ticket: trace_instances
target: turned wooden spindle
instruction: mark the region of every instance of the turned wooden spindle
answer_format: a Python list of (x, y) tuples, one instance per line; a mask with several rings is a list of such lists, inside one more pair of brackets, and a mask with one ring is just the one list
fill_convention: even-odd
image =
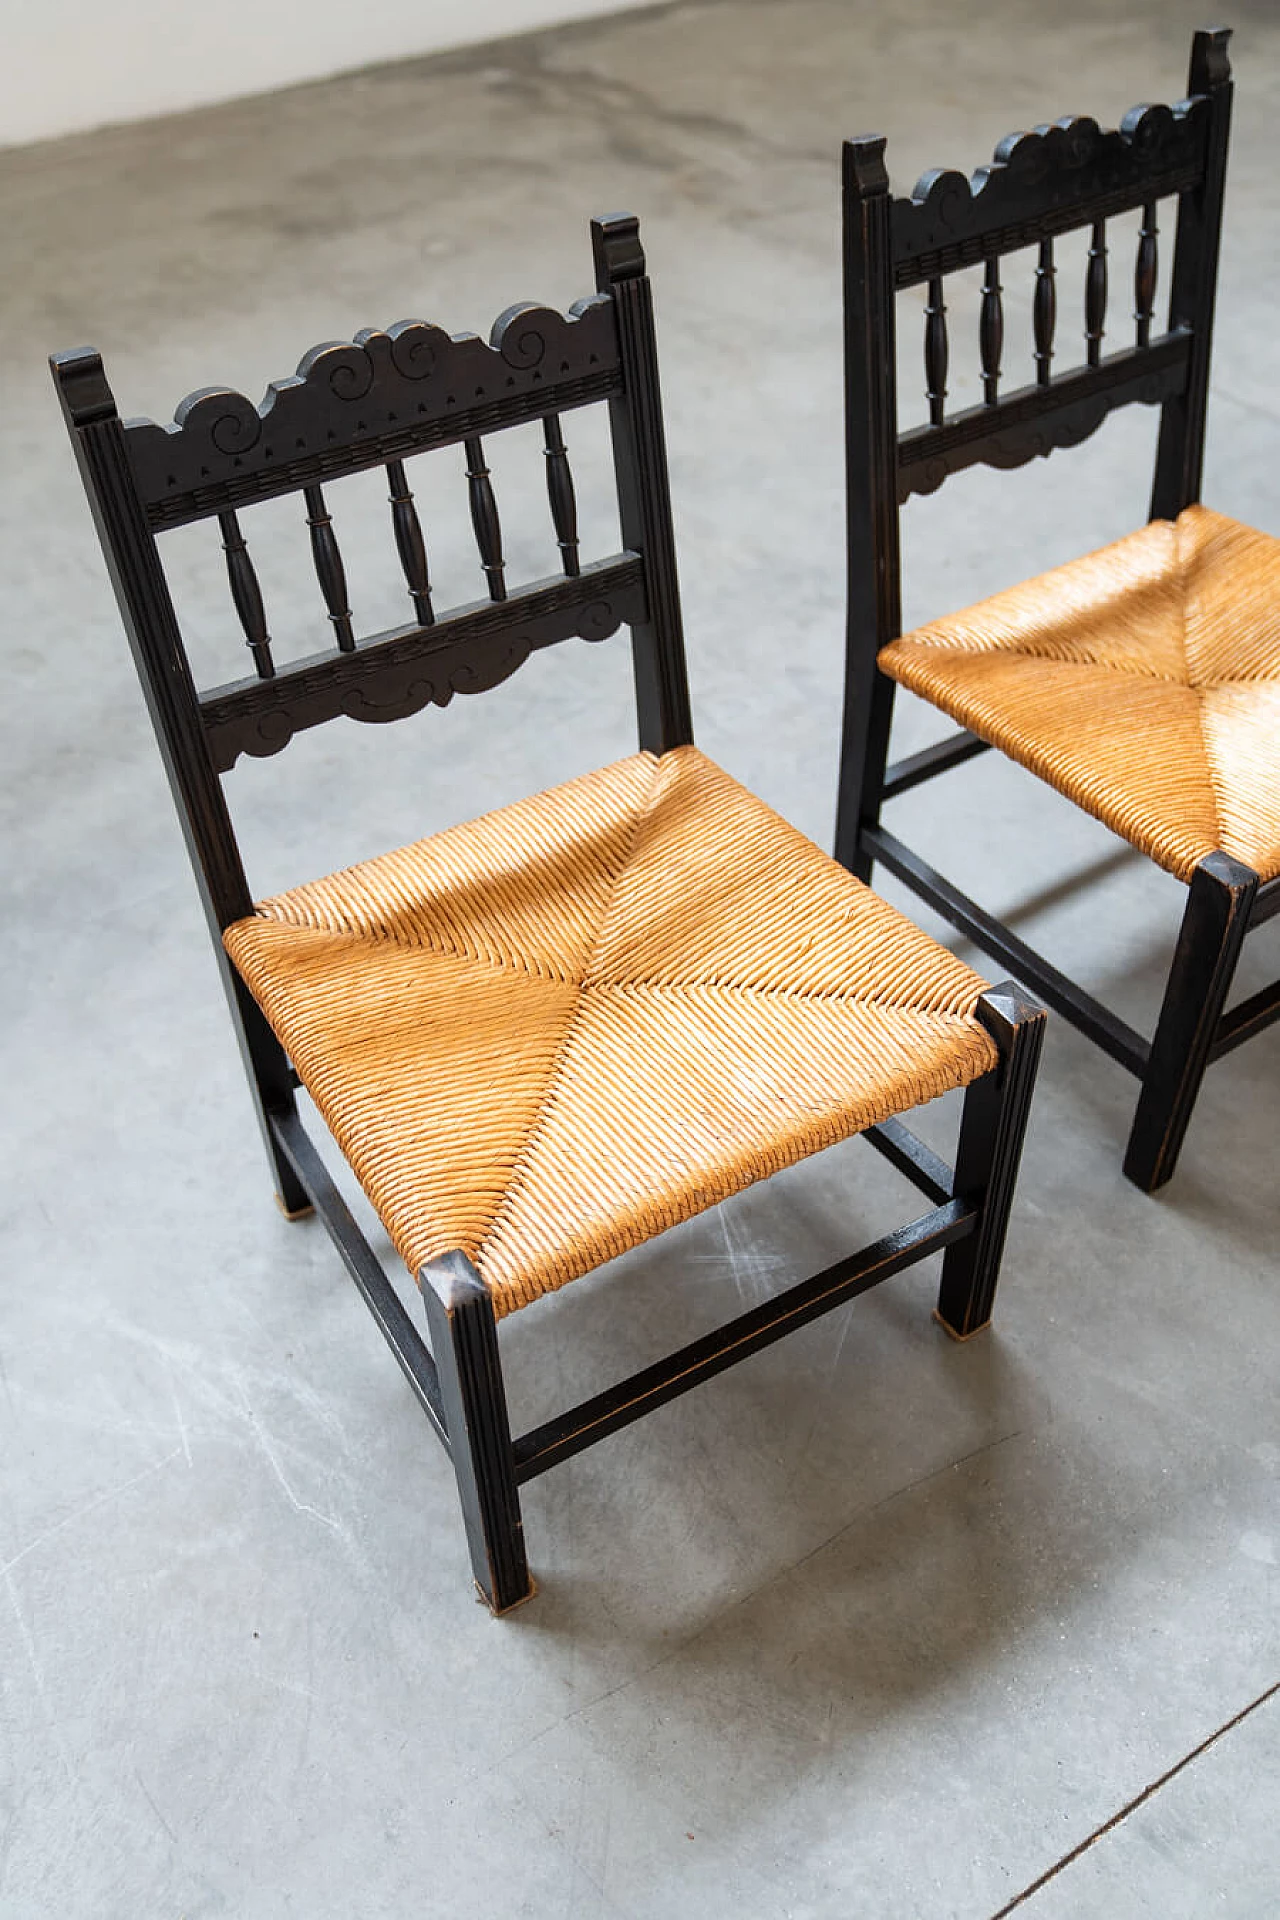
[(989, 406), (996, 405), (1004, 334), (1002, 293), (997, 257), (991, 256), (985, 260), (979, 331), (984, 403)]
[(486, 576), (491, 600), (500, 601), (507, 599), (499, 517), (480, 438), (472, 437), (464, 441), (471, 517), (482, 566)]
[(926, 381), (926, 395), (929, 407), (930, 424), (939, 425), (943, 423), (949, 351), (942, 277), (929, 279), (926, 307), (924, 350)]
[(1107, 252), (1104, 219), (1093, 222), (1086, 277), (1085, 298), (1085, 329), (1088, 365), (1093, 368), (1100, 364), (1107, 300)]
[(580, 567), (576, 504), (573, 482), (558, 414), (544, 416), (546, 475), (548, 498), (565, 576), (579, 576)]
[(1050, 383), (1056, 321), (1056, 299), (1054, 250), (1051, 237), (1040, 242), (1033, 301), (1033, 334), (1037, 384), (1044, 386)]
[(389, 497), (395, 541), (406, 583), (419, 624), (424, 627), (434, 624), (426, 549), (420, 522), (402, 460), (394, 460), (387, 463), (386, 469), (391, 489)]
[(234, 511), (226, 511), (218, 514), (232, 598), (259, 678), (273, 679), (275, 672), (260, 586)]
[(1135, 294), (1136, 344), (1139, 348), (1149, 346), (1158, 274), (1156, 202), (1144, 203), (1135, 266), (1134, 288)]
[(303, 489), (307, 513), (313, 562), (333, 627), (338, 648), (345, 652), (355, 651), (351, 609), (348, 604), (345, 573), (338, 545), (320, 486), (310, 486)]

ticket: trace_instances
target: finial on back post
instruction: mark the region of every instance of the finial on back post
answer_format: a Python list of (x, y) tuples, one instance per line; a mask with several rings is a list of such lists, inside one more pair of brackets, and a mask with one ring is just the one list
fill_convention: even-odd
[(116, 418), (116, 403), (106, 378), (101, 356), (95, 349), (85, 347), (52, 354), (49, 363), (66, 418), (73, 429)]
[(845, 188), (863, 198), (888, 190), (889, 180), (884, 158), (887, 141), (885, 135), (856, 136), (845, 141), (843, 147)]
[(593, 218), (591, 222), (592, 245), (598, 291), (605, 292), (619, 282), (643, 278), (646, 272), (646, 261), (639, 235), (639, 218), (631, 213), (621, 212)]
[(1192, 94), (1202, 94), (1231, 81), (1229, 50), (1233, 30), (1227, 27), (1200, 28), (1194, 32), (1189, 72), (1188, 91)]

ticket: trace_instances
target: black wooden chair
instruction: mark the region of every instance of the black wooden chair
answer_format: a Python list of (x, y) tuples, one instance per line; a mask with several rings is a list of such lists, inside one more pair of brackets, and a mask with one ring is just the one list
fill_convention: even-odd
[[(944, 1249), (938, 1317), (961, 1338), (989, 1320), (1044, 1016), (1015, 990), (984, 983), (698, 753), (692, 741), (648, 280), (635, 219), (621, 215), (593, 223), (598, 292), (562, 315), (512, 307), (485, 342), (412, 321), (315, 350), (255, 408), (239, 394), (211, 388), (183, 401), (171, 426), (120, 420), (97, 353), (56, 355), (54, 373), (187, 839), (284, 1211), (318, 1211), (455, 1466), (477, 1585), (498, 1612), (529, 1595), (518, 1484), (925, 1256)], [(220, 782), (241, 754), (275, 754), (298, 732), (341, 714), (380, 722), (497, 685), (540, 649), (574, 636), (597, 642), (624, 624), (631, 628), (641, 753), (529, 800), (254, 906)], [(513, 1442), (499, 1363), (497, 1319), (762, 1177), (859, 1131), (929, 1198), (923, 1216)], [(205, 693), (196, 691), (159, 554), (167, 529), (217, 518), (233, 596), (257, 675)], [(239, 515), (258, 502), (301, 491), (333, 646), (296, 664), (277, 663)], [(329, 482), (381, 465), (390, 479), (391, 526), (414, 616), (394, 631), (358, 638), (330, 510)], [(471, 513), (489, 598), (438, 616), (405, 463), (408, 456), (458, 444), (465, 448)], [(560, 576), (510, 590), (482, 434), (541, 421)], [(561, 416), (599, 401), (609, 405), (623, 549), (610, 559), (583, 560)], [(310, 1092), (425, 1297), (429, 1352), (301, 1126), (296, 1085)], [(896, 1113), (959, 1085), (965, 1091), (955, 1174), (899, 1123)]]
[[(836, 857), (866, 881), (877, 860), (1141, 1080), (1141, 1092), (1124, 1164), (1128, 1177), (1149, 1192), (1171, 1177), (1205, 1068), (1280, 1016), (1280, 982), (1223, 1013), (1244, 935), (1280, 909), (1280, 543), (1199, 505), (1212, 321), (1231, 101), (1226, 29), (1195, 34), (1187, 101), (1133, 109), (1114, 133), (1076, 116), (1004, 140), (972, 181), (955, 172), (926, 173), (909, 199), (891, 199), (880, 137), (847, 142), (844, 167), (849, 609), (845, 722)], [(949, 882), (881, 822), (882, 803), (994, 746), (1019, 761), (1188, 884), (1188, 900), (1155, 1036), (1150, 1043)], [(1162, 408), (1149, 524), (1115, 545), (901, 638), (898, 506), (978, 461), (1005, 469), (1086, 439), (1113, 408), (1137, 401)], [(945, 276), (978, 265), (983, 273), (979, 334), (983, 403), (951, 414), (945, 406), (948, 353)], [(1003, 255), (1038, 247), (1033, 310), (1035, 379), (1011, 392), (1001, 391)], [(929, 424), (901, 433), (897, 423), (895, 294), (926, 286), (924, 353)], [(1087, 229), (1084, 365), (1055, 373), (1055, 238)], [(1107, 219), (1141, 209), (1134, 278), (1136, 318), (1132, 344), (1102, 353), (1107, 300)], [(962, 732), (887, 766), (895, 683), (905, 685), (961, 722)], [(1177, 199), (1177, 232), (1167, 330), (1156, 332), (1157, 205)]]

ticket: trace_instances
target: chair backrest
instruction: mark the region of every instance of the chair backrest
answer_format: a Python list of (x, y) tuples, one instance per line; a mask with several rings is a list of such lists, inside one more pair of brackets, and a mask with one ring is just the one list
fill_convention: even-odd
[[(229, 389), (202, 389), (183, 400), (171, 425), (120, 418), (98, 354), (89, 348), (54, 356), (50, 363), (210, 918), (219, 930), (250, 911), (251, 900), (219, 778), (240, 756), (277, 753), (299, 731), (340, 715), (382, 722), (496, 686), (537, 650), (570, 637), (601, 639), (625, 624), (631, 629), (641, 745), (659, 753), (692, 740), (649, 282), (636, 218), (622, 214), (591, 222), (597, 290), (563, 315), (535, 306), (512, 306), (495, 322), (489, 343), (413, 320), (311, 350), (290, 379), (272, 383), (260, 408)], [(219, 522), (232, 597), (256, 671), (252, 677), (202, 693), (195, 685), (160, 557), (158, 536), (170, 528), (212, 518)], [(333, 648), (277, 670), (258, 582), (239, 513), (258, 501), (301, 492), (318, 589), (333, 629)], [(367, 637), (357, 636), (342, 559), (322, 488), (331, 482), (381, 465), (390, 479), (390, 531), (414, 614), (412, 623)], [(487, 601), (438, 614), (433, 604), (424, 538), (403, 462), (412, 455), (460, 443), (465, 450), (471, 520), (489, 594)], [(507, 587), (497, 506), (484, 455), (483, 435), (539, 420), (544, 427), (548, 500), (561, 573), (516, 591)], [(608, 402), (623, 552), (585, 565), (580, 556), (574, 488), (560, 423), (563, 412)]]
[[(844, 276), (848, 494), (849, 669), (861, 679), (880, 647), (900, 632), (898, 508), (912, 493), (932, 493), (948, 475), (977, 463), (1010, 468), (1089, 437), (1113, 408), (1138, 400), (1162, 408), (1150, 517), (1171, 518), (1199, 498), (1212, 324), (1231, 102), (1228, 29), (1209, 29), (1194, 34), (1186, 101), (1132, 108), (1116, 131), (1101, 131), (1094, 120), (1072, 116), (1002, 140), (991, 164), (972, 176), (941, 170), (925, 174), (909, 199), (891, 199), (881, 137), (850, 140), (844, 148)], [(946, 405), (949, 346), (943, 283), (950, 273), (979, 266), (984, 270), (977, 340), (984, 398), (980, 404), (949, 414)], [(1004, 255), (1037, 248), (1033, 299), (1034, 379), (1012, 391), (1001, 389), (1004, 318), (999, 266)], [(897, 400), (895, 295), (923, 283), (927, 290), (923, 357), (929, 424), (900, 433)], [(1091, 236), (1084, 290), (1083, 364), (1054, 372), (1059, 349), (1053, 244), (1059, 236), (1081, 228)], [(1133, 209), (1142, 214), (1133, 278), (1135, 314), (1131, 344), (1103, 354), (1108, 292), (1106, 222)], [(1176, 196), (1178, 213), (1167, 328), (1156, 332), (1157, 205)]]

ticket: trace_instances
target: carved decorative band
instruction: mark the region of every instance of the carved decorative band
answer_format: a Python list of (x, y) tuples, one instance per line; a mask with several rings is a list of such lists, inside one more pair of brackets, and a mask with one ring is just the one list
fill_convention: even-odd
[(317, 347), (304, 357), (295, 376), (271, 385), (260, 408), (230, 389), (206, 389), (186, 397), (168, 427), (147, 420), (129, 421), (125, 428), (133, 470), (153, 527), (170, 526), (426, 450), (616, 395), (622, 389), (613, 299), (597, 294), (563, 316), (540, 307), (510, 308), (495, 324), (489, 345), (473, 335), (452, 336), (425, 322), (403, 322), (386, 331), (362, 331), (354, 341)]
[(1075, 445), (1091, 435), (1113, 408), (1134, 402), (1156, 405), (1185, 388), (1192, 336), (1181, 332), (1165, 335), (1146, 348), (1125, 350), (1104, 358), (1098, 366), (1084, 368), (1023, 388), (993, 405), (982, 404), (956, 415), (940, 427), (924, 426), (901, 436), (897, 458), (899, 504), (911, 495), (933, 493), (948, 475), (981, 462), (1002, 469), (1019, 466), (1056, 448)]
[(456, 693), (479, 693), (505, 680), (535, 651), (575, 636), (597, 642), (624, 625), (642, 624), (649, 618), (642, 560), (634, 553), (586, 567), (579, 577), (539, 583), (502, 603), (485, 602), (457, 610), (429, 626), (400, 629), (359, 642), (354, 652), (321, 654), (280, 670), (272, 681), (246, 680), (201, 695), (201, 711), (212, 760), (219, 774), (228, 771), (243, 752), (260, 758), (281, 751), (297, 732), (343, 714), (364, 722), (389, 722), (432, 704), (446, 706)]
[(916, 251), (910, 231), (899, 225), (899, 209), (919, 211), (913, 200), (894, 201), (894, 285), (898, 291), (982, 263), (989, 256), (1003, 256), (1079, 228), (1091, 226), (1096, 219), (1107, 219), (1157, 200), (1178, 195), (1197, 185), (1203, 169), (1193, 166), (1149, 179), (1108, 195), (1083, 198), (1009, 224), (984, 226), (974, 223), (973, 231), (924, 251)]
[(957, 171), (940, 169), (924, 174), (908, 199), (895, 199), (891, 208), (892, 246), (896, 285), (901, 288), (1007, 253), (1156, 199), (1188, 191), (1205, 176), (1211, 105), (1203, 94), (1173, 106), (1148, 105), (1132, 108), (1116, 131), (1103, 131), (1091, 117), (1069, 116), (1031, 131), (1007, 135), (996, 148), (992, 163), (969, 178)]

